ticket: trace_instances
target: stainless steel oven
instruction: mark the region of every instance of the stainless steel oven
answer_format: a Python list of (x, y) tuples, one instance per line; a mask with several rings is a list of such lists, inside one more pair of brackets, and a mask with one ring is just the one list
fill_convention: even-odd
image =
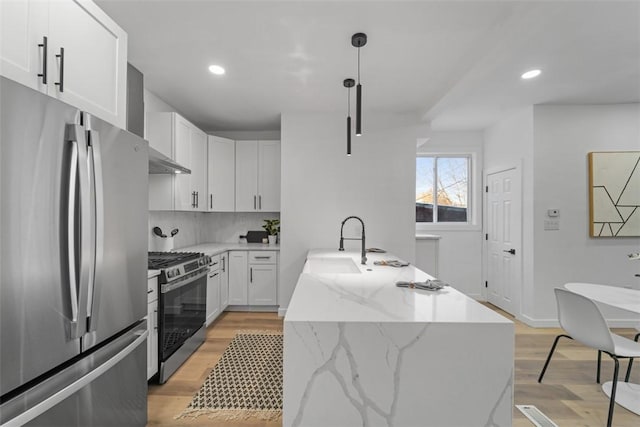
[(162, 385), (204, 341), (205, 337), (206, 301), (206, 288), (208, 268), (208, 257), (198, 253), (180, 253), (150, 252), (149, 257), (149, 267), (162, 270), (159, 279), (160, 294), (158, 316), (159, 367), (158, 372), (158, 380)]

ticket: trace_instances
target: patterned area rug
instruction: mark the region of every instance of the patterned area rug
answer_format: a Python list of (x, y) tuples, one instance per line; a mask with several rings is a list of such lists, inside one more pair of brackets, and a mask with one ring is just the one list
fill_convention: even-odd
[(265, 420), (275, 420), (282, 415), (283, 351), (283, 337), (281, 331), (238, 331), (228, 347), (184, 412), (176, 418), (195, 417), (206, 414), (213, 418), (228, 419), (244, 419), (253, 417)]

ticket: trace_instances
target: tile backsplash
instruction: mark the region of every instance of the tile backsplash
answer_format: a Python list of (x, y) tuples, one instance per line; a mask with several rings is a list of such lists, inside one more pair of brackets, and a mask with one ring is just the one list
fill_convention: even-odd
[(276, 212), (217, 212), (209, 213), (197, 212), (149, 211), (149, 218), (148, 236), (149, 250), (159, 250), (162, 243), (152, 232), (153, 227), (160, 227), (163, 233), (169, 237), (171, 230), (178, 228), (179, 232), (174, 236), (173, 247), (178, 248), (209, 242), (235, 243), (241, 241), (239, 237), (250, 230), (263, 230), (264, 219), (280, 218), (280, 214)]

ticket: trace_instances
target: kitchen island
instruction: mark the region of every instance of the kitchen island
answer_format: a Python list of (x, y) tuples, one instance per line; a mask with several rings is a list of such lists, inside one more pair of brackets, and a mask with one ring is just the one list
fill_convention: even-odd
[(395, 287), (397, 281), (422, 282), (432, 277), (412, 266), (396, 267), (374, 265), (374, 261), (398, 259), (390, 254), (367, 254), (367, 265), (360, 265), (360, 252), (339, 252), (335, 250), (311, 250), (289, 305), (284, 322), (284, 373), (283, 426), (355, 426), (510, 426), (512, 422), (513, 392), (514, 326), (512, 322), (451, 287), (433, 291)]

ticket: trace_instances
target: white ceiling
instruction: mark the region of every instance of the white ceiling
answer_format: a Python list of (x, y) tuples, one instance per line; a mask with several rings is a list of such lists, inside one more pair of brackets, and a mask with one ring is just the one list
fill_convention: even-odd
[[(416, 117), (432, 123), (432, 129), (451, 130), (482, 129), (513, 109), (533, 104), (600, 103), (640, 102), (640, 2), (584, 1), (285, 1), (97, 0), (98, 4), (129, 34), (129, 61), (144, 73), (146, 87), (204, 130), (279, 130), (281, 112), (346, 112), (347, 90), (341, 85), (344, 78), (356, 76), (357, 51), (350, 43), (351, 35), (359, 31), (368, 34), (368, 44), (361, 49), (361, 72), (364, 112), (414, 113)], [(541, 68), (543, 72), (539, 78), (525, 82), (518, 77), (529, 68)], [(228, 72), (222, 77), (210, 74), (206, 68), (213, 63), (223, 65)]]

